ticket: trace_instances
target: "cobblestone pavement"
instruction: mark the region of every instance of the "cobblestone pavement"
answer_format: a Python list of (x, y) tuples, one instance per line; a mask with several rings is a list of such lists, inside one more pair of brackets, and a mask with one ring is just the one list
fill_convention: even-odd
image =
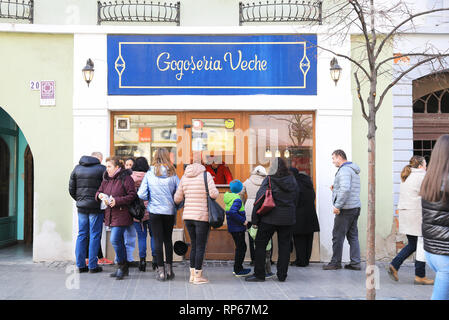
[[(10, 250), (0, 249), (0, 299), (68, 299), (133, 300), (137, 299), (188, 300), (226, 300), (230, 299), (247, 300), (361, 300), (366, 298), (365, 271), (338, 270), (332, 271), (322, 271), (323, 263), (312, 263), (306, 268), (290, 266), (286, 282), (279, 282), (275, 276), (263, 282), (249, 283), (242, 278), (233, 277), (232, 261), (205, 261), (204, 273), (210, 279), (210, 284), (196, 285), (188, 284), (189, 270), (188, 261), (174, 262), (175, 280), (163, 282), (157, 281), (150, 265), (146, 272), (141, 272), (136, 268), (130, 268), (130, 275), (120, 282), (108, 276), (116, 268), (111, 264), (103, 267), (103, 272), (94, 274), (75, 272), (76, 268), (72, 261), (61, 261), (32, 263), (30, 255), (24, 255)], [(401, 268), (399, 274), (399, 282), (392, 281), (386, 273), (387, 262), (376, 262), (379, 273), (379, 282), (376, 296), (378, 300), (427, 300), (431, 297), (433, 286), (414, 285), (414, 265), (407, 261)], [(427, 266), (427, 276), (434, 279), (435, 273)], [(276, 271), (275, 264), (272, 271)]]

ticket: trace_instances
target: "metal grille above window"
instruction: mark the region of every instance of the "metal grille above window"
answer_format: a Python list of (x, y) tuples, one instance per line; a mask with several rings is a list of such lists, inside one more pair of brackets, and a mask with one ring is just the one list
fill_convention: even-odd
[(254, 22), (316, 22), (321, 24), (322, 20), (322, 1), (282, 1), (266, 1), (266, 3), (259, 2), (257, 3), (239, 3), (239, 22), (241, 26), (243, 23)]
[(176, 23), (179, 27), (180, 23), (180, 2), (174, 3), (165, 3), (161, 4), (161, 2), (145, 1), (128, 1), (126, 4), (124, 1), (104, 2), (98, 1), (97, 4), (98, 9), (97, 18), (97, 24), (104, 22), (159, 22)]
[(15, 0), (17, 1), (11, 0), (0, 0), (0, 18), (16, 20), (27, 20), (31, 23), (33, 23), (34, 13), (34, 0), (21, 0), (23, 1)]

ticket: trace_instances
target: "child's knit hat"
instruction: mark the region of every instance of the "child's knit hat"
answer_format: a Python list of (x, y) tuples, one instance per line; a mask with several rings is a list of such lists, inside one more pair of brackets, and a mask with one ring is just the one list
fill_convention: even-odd
[(243, 185), (241, 181), (237, 179), (234, 179), (234, 180), (230, 182), (230, 191), (233, 193), (240, 193), (242, 191), (243, 187)]

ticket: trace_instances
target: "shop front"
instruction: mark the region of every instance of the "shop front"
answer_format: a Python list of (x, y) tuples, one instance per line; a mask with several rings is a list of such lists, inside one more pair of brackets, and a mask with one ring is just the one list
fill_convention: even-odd
[[(232, 112), (175, 112), (171, 113), (153, 112), (111, 112), (111, 146), (110, 153), (126, 158), (144, 156), (151, 163), (155, 149), (163, 147), (170, 151), (172, 161), (176, 164), (178, 177), (182, 177), (185, 166), (198, 158), (211, 171), (214, 164), (228, 167), (230, 175), (216, 177), (217, 186), (220, 192), (219, 202), (224, 208), (223, 197), (224, 193), (229, 190), (229, 182), (233, 179), (238, 179), (244, 182), (255, 167), (261, 165), (268, 170), (271, 160), (275, 157), (280, 157), (286, 160), (288, 165), (308, 174), (315, 182), (314, 165), (314, 112)], [(234, 244), (225, 223), (223, 227), (211, 231), (206, 255), (207, 259), (234, 259)], [(176, 228), (183, 229), (182, 212), (178, 216)], [(188, 243), (188, 233), (184, 233)]]
[[(342, 85), (337, 89), (329, 76), (329, 58), (324, 52), (321, 58), (326, 64), (319, 62), (316, 46), (319, 36), (311, 34), (205, 34), (188, 35), (163, 33), (159, 34), (75, 34), (75, 64), (83, 65), (89, 57), (95, 62), (95, 76), (89, 87), (80, 81), (75, 82), (74, 115), (74, 163), (81, 155), (100, 150), (106, 155), (116, 155), (124, 158), (144, 156), (151, 163), (155, 148), (167, 148), (176, 167), (178, 176), (182, 177), (186, 165), (199, 160), (211, 171), (218, 166), (226, 168), (227, 174), (215, 181), (220, 192), (219, 203), (223, 204), (223, 195), (229, 188), (230, 179), (245, 181), (256, 166), (260, 165), (268, 169), (272, 160), (277, 157), (285, 159), (289, 165), (309, 175), (314, 183), (317, 195), (316, 204), (322, 230), (326, 230), (326, 235), (315, 234), (312, 256), (312, 261), (326, 261), (331, 251), (331, 231), (333, 218), (330, 212), (330, 187), (335, 171), (330, 160), (333, 149), (342, 148), (351, 153), (351, 101), (349, 77), (341, 80)], [(206, 259), (231, 261), (234, 257), (234, 244), (225, 223), (223, 227), (211, 230), (206, 251)], [(190, 241), (182, 220), (182, 210), (179, 210), (172, 240)], [(114, 254), (106, 232), (105, 251), (110, 259)], [(277, 240), (275, 235), (273, 261), (277, 256)], [(318, 82), (318, 73), (325, 73), (324, 81)]]

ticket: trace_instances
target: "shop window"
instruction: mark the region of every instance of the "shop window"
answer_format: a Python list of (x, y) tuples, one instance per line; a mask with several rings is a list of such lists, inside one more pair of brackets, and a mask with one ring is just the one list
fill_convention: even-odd
[(176, 136), (177, 120), (176, 115), (120, 115), (116, 114), (113, 118), (114, 131), (113, 140), (114, 154), (123, 158), (132, 157), (137, 157), (144, 156), (151, 163), (153, 155), (157, 147), (163, 147), (169, 150), (172, 162), (176, 164), (176, 150), (177, 134)]
[(9, 185), (10, 167), (9, 169), (10, 161), (10, 154), (8, 146), (4, 140), (4, 139), (0, 137), (0, 218), (8, 216), (9, 208)]
[(289, 167), (294, 167), (312, 177), (313, 173), (313, 114), (297, 114), (279, 114), (257, 115), (250, 115), (249, 124), (251, 133), (249, 144), (249, 161), (251, 171), (256, 165), (261, 165), (268, 169), (271, 160), (275, 157), (280, 157), (286, 160)]

